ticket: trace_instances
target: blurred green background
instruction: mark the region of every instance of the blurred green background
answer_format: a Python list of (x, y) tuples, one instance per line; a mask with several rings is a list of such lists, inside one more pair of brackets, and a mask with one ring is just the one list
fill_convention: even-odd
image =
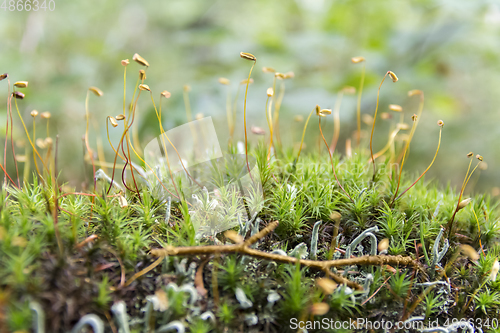
[[(224, 148), (228, 137), (225, 106), (226, 87), (218, 83), (218, 77), (230, 78), (233, 97), (240, 81), (247, 77), (251, 63), (238, 57), (241, 51), (253, 53), (258, 59), (249, 91), (248, 106), (248, 124), (267, 128), (265, 116), (266, 89), (272, 84), (272, 75), (261, 72), (263, 66), (273, 67), (280, 72), (294, 71), (295, 78), (286, 81), (286, 92), (280, 116), (281, 139), (289, 145), (299, 140), (301, 128), (292, 118), (298, 114), (306, 116), (315, 105), (332, 109), (338, 91), (345, 85), (358, 86), (362, 66), (349, 63), (352, 56), (365, 56), (367, 74), (362, 102), (362, 113), (374, 114), (377, 87), (386, 71), (391, 69), (399, 76), (399, 82), (386, 81), (381, 90), (380, 111), (387, 111), (388, 103), (401, 104), (405, 110), (407, 123), (418, 106), (418, 97), (407, 98), (407, 90), (420, 89), (425, 92), (425, 108), (411, 147), (407, 170), (424, 171), (435, 151), (438, 134), (437, 119), (445, 122), (441, 151), (427, 178), (437, 178), (443, 183), (461, 184), (469, 160), (464, 156), (470, 151), (482, 154), (489, 167), (472, 181), (476, 190), (489, 190), (500, 185), (499, 111), (500, 55), (500, 6), (497, 1), (439, 0), (348, 1), (314, 0), (233, 1), (229, 0), (110, 1), (55, 1), (55, 10), (35, 12), (0, 10), (0, 71), (9, 73), (11, 81), (27, 80), (26, 99), (19, 103), (24, 118), (31, 129), (30, 111), (51, 111), (51, 136), (60, 135), (59, 165), (64, 180), (78, 187), (84, 178), (82, 138), (85, 132), (85, 98), (89, 85), (103, 89), (104, 97), (90, 97), (91, 118), (100, 126), (98, 132), (91, 126), (91, 146), (95, 148), (98, 134), (106, 144), (105, 117), (122, 113), (123, 69), (119, 62), (137, 52), (150, 62), (146, 83), (153, 89), (155, 98), (165, 89), (173, 94), (164, 104), (164, 126), (169, 129), (186, 122), (182, 91), (185, 84), (191, 85), (190, 100), (194, 115), (198, 113), (213, 117), (221, 144)], [(139, 102), (138, 113), (139, 136), (143, 146), (159, 133), (150, 98), (144, 94)], [(341, 135), (339, 150), (344, 153), (344, 143), (355, 128), (356, 96), (344, 96), (341, 112)], [(375, 133), (375, 151), (386, 143), (389, 126), (379, 119)], [(140, 67), (132, 62), (128, 69), (128, 94), (130, 98)], [(239, 94), (237, 138), (242, 139), (243, 92)], [(313, 121), (308, 130), (308, 149), (314, 149), (318, 125)], [(0, 136), (4, 138), (6, 109), (4, 103), (0, 110)], [(25, 138), (19, 119), (14, 113), (15, 133), (17, 140)], [(43, 138), (45, 122), (37, 119), (37, 136)], [(0, 96), (6, 101), (7, 83), (0, 83)], [(332, 120), (328, 117), (327, 134), (331, 137)], [(115, 145), (119, 138), (116, 129), (111, 136)], [(108, 161), (112, 158), (111, 150), (106, 143)], [(25, 148), (18, 148), (19, 155)]]

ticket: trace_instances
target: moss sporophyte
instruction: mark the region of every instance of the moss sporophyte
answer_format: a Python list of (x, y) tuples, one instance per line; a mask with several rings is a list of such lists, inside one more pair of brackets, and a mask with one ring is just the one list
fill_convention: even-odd
[[(0, 194), (0, 327), (19, 332), (36, 326), (35, 331), (66, 332), (90, 325), (96, 332), (173, 331), (209, 332), (286, 331), (292, 319), (322, 318), (337, 321), (376, 315), (389, 322), (408, 322), (438, 320), (441, 324), (453, 318), (496, 318), (500, 315), (499, 248), (500, 225), (498, 204), (487, 195), (470, 193), (474, 171), (486, 170), (482, 155), (467, 154), (469, 165), (459, 191), (440, 189), (438, 183), (422, 181), (438, 157), (445, 122), (441, 120), (427, 130), (438, 138), (436, 151), (427, 167), (411, 178), (403, 168), (410, 158), (410, 146), (423, 112), (424, 91), (412, 89), (405, 98), (419, 97), (418, 108), (410, 119), (403, 119), (410, 108), (381, 99), (381, 88), (386, 77), (398, 82), (395, 72), (386, 71), (377, 89), (365, 77), (377, 75), (363, 56), (345, 59), (345, 63), (362, 64), (355, 110), (356, 129), (349, 135), (341, 122), (342, 99), (356, 92), (356, 88), (342, 85), (334, 91), (337, 97), (332, 109), (311, 105), (311, 113), (290, 115), (284, 102), (285, 81), (296, 77), (292, 72), (281, 73), (270, 67), (262, 67), (264, 75), (251, 77), (258, 57), (242, 51), (240, 57), (251, 62), (248, 76), (237, 80), (222, 78), (212, 80), (225, 90), (222, 99), (228, 143), (221, 146), (210, 112), (190, 107), (190, 85), (156, 92), (151, 64), (137, 53), (115, 65), (123, 70), (123, 109), (103, 115), (110, 151), (106, 150), (99, 135), (101, 123), (93, 110), (110, 92), (91, 86), (84, 101), (85, 127), (82, 162), (85, 180), (79, 191), (71, 187), (60, 173), (59, 142), (64, 139), (57, 134), (57, 112), (27, 109), (34, 82), (16, 81), (12, 85), (7, 74), (0, 75), (0, 82), (8, 86), (4, 157), (0, 163), (5, 179)], [(138, 112), (139, 98), (144, 95), (157, 122), (154, 139), (146, 143), (137, 124), (149, 118), (147, 111)], [(186, 124), (167, 129), (165, 119), (173, 120), (172, 99), (184, 100)], [(378, 90), (374, 112), (361, 113), (362, 89)], [(260, 109), (247, 108), (248, 90), (254, 79), (261, 100)], [(131, 97), (127, 95), (127, 76), (132, 68), (136, 83)], [(318, 118), (318, 130), (307, 129), (313, 114)], [(238, 91), (231, 95), (231, 82), (236, 82)], [(286, 134), (279, 130), (285, 123), (290, 127)], [(457, 327), (446, 325), (438, 329), (449, 331)], [(244, 84), (245, 98), (237, 97)], [(13, 120), (14, 105), (19, 119)]]

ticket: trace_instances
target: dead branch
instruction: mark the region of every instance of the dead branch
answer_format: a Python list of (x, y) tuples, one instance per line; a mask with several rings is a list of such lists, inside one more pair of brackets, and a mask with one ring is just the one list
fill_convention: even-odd
[(294, 257), (269, 253), (251, 248), (249, 247), (270, 233), (278, 226), (278, 222), (276, 221), (271, 223), (259, 232), (242, 243), (225, 245), (216, 245), (196, 246), (178, 247), (168, 246), (164, 248), (151, 250), (151, 254), (156, 257), (196, 255), (206, 255), (227, 253), (238, 253), (269, 261), (294, 264), (298, 262), (302, 265), (324, 271), (333, 279), (338, 283), (345, 284), (359, 290), (363, 290), (362, 286), (337, 275), (329, 270), (333, 267), (338, 267), (352, 265), (377, 266), (385, 265), (410, 266), (418, 270), (422, 270), (421, 264), (409, 257), (384, 255), (366, 256), (342, 259), (321, 261), (317, 260), (298, 259)]

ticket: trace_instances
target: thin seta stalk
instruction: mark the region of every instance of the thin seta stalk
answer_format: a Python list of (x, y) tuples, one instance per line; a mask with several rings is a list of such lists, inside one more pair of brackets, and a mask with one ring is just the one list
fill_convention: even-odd
[(57, 184), (57, 161), (58, 161), (57, 157), (59, 141), (59, 135), (56, 135), (56, 140), (54, 158), (54, 173), (52, 179), (52, 185), (54, 192), (54, 206), (53, 217), (54, 223), (55, 233), (57, 240), (59, 250), (61, 257), (63, 254), (63, 245), (61, 237), (59, 231), (58, 223), (59, 207), (58, 182)]
[(293, 72), (284, 73), (279, 73), (275, 72), (275, 78), (273, 82), (273, 92), (276, 88), (276, 79), (280, 80), (280, 88), (279, 95), (273, 96), (274, 108), (274, 112), (273, 116), (274, 120), (273, 127), (275, 130), (276, 138), (276, 142), (281, 149), (281, 140), (279, 128), (279, 114), (284, 96), (285, 92), (285, 84), (284, 80), (295, 77)]
[(232, 115), (231, 120), (232, 118), (232, 123), (230, 128), (229, 139), (229, 144), (232, 145), (233, 140), (234, 136), (234, 132), (236, 124), (237, 108), (237, 103), (239, 95), (241, 88), (242, 85), (249, 83), (249, 84), (253, 83), (253, 79), (248, 80), (247, 79), (240, 81), (235, 96), (231, 110)]
[(471, 209), (473, 213), (477, 224), (478, 230), (478, 239), (481, 250), (484, 256), (486, 256), (481, 240), (481, 231), (479, 221), (477, 215), (473, 206), (472, 205), (472, 209)]
[(419, 105), (418, 114), (413, 114), (412, 119), (413, 123), (404, 149), (402, 153), (402, 157), (401, 159), (397, 185), (393, 199), (396, 198), (399, 190), (403, 167), (405, 162), (412, 139), (419, 121), (423, 110), (424, 100), (424, 93), (420, 90), (412, 90), (408, 92), (408, 96), (411, 97), (416, 95), (420, 95), (420, 101)]
[[(9, 85), (8, 92), (7, 105), (6, 128), (5, 140), (4, 151), (4, 161), (3, 165), (0, 163), (1, 168), (4, 173), (4, 184), (7, 184), (7, 178), (10, 180), (14, 187), (18, 189), (20, 188), (20, 183), (18, 178), (18, 185), (12, 179), (6, 170), (4, 166), (8, 162), (6, 161), (7, 153), (8, 134), (9, 126), (9, 118), (11, 123), (11, 143), (13, 154), (14, 152), (13, 138), (12, 127), (13, 129), (12, 120), (11, 99), (13, 98), (10, 94), (10, 82), (8, 79), (8, 87)], [(7, 73), (0, 75), (0, 81), (8, 77)], [(14, 157), (15, 166), (17, 172), (17, 162)]]
[(402, 159), (399, 165), (399, 168), (397, 185), (393, 198), (397, 196), (399, 191), (402, 174), (403, 167), (405, 162), (413, 135), (415, 131), (418, 117), (415, 113), (412, 117), (412, 119), (413, 123), (404, 148), (402, 152)]
[[(408, 92), (408, 97), (417, 96), (417, 94), (420, 98), (419, 105), (417, 113), (417, 122), (417, 126), (419, 121), (420, 120), (423, 109), (424, 103), (424, 95), (423, 91), (415, 89)], [(398, 164), (402, 161), (403, 157), (403, 156), (407, 154), (407, 150), (403, 150), (400, 154), (397, 159)], [(405, 115), (401, 114), (401, 122), (402, 120), (404, 116)], [(411, 142), (412, 137), (409, 136), (408, 138)]]
[(333, 154), (336, 148), (340, 134), (340, 107), (342, 100), (343, 96), (343, 92), (342, 90), (337, 94), (337, 99), (334, 106), (333, 113), (333, 120), (334, 126), (332, 139), (329, 150), (330, 153)]
[[(134, 149), (133, 147), (134, 152), (137, 150), (142, 154), (140, 146), (139, 138), (138, 133), (138, 115), (136, 112), (135, 118), (136, 116), (136, 120), (135, 120), (131, 130), (132, 136), (132, 141), (136, 148)], [(146, 71), (148, 67), (147, 66), (146, 70), (141, 70), (139, 71), (140, 75), (139, 77), (141, 81), (141, 85), (142, 83), (143, 85), (146, 78)], [(132, 148), (132, 143), (131, 143), (129, 138), (128, 137), (129, 144)]]
[(447, 225), (448, 233), (448, 238), (449, 242), (453, 231), (453, 226), (456, 213), (467, 205), (471, 201), (468, 199), (462, 201), (462, 197), (465, 189), (471, 177), (480, 164), (483, 160), (482, 156), (478, 154), (474, 157), (479, 161), (472, 171), (469, 173), (472, 163), (472, 157), (474, 153), (470, 152), (466, 155), (470, 160), (468, 167), (460, 192), (458, 200), (457, 205)]
[(304, 140), (307, 127), (309, 121), (312, 115), (315, 111), (319, 109), (319, 107), (317, 104), (316, 108), (313, 109), (308, 116), (304, 125), (304, 126), (298, 152), (297, 157), (294, 162), (294, 170), (296, 166), (300, 156), (303, 145)]
[[(274, 93), (273, 88), (268, 88), (267, 91), (266, 108), (265, 110), (266, 114), (266, 118), (270, 132), (270, 141), (268, 150), (267, 159), (269, 161), (271, 157), (271, 152), (273, 144), (273, 120), (271, 111), (272, 109), (272, 103), (273, 99), (271, 97), (273, 97)], [(270, 99), (271, 98), (271, 101), (269, 101)]]
[[(126, 73), (127, 73), (126, 69), (128, 65), (131, 62), (127, 59), (125, 59), (121, 61), (122, 66), (124, 66), (124, 72), (123, 83), (124, 81), (123, 90), (123, 109), (122, 114), (119, 115), (115, 117), (109, 116), (106, 119), (106, 126), (107, 136), (108, 142), (115, 153), (117, 155), (124, 160), (126, 160), (119, 153), (115, 148), (112, 143), (110, 139), (109, 132), (109, 125), (108, 127), (109, 122), (111, 123), (113, 127), (117, 127), (118, 126), (118, 122), (116, 121), (124, 121), (125, 124), (126, 114), (125, 116), (126, 110)], [(116, 160), (114, 165), (113, 163), (113, 169), (115, 169), (116, 165)]]
[[(8, 110), (10, 109), (10, 112), (8, 112), (10, 120), (11, 128), (10, 137), (11, 145), (11, 149), (13, 157), (16, 173), (18, 184), (20, 187), (19, 173), (17, 160), (15, 152), (14, 144), (13, 131), (14, 127), (13, 122), (13, 118), (12, 113), (13, 115), (12, 107), (12, 103), (13, 95), (11, 95), (8, 100), (9, 100), (8, 105), (9, 103)], [(5, 154), (4, 159), (7, 158)], [(5, 164), (6, 166), (6, 160), (4, 160)], [(43, 177), (42, 179), (41, 177), (42, 181), (43, 183)]]
[(397, 83), (398, 79), (394, 72), (390, 71), (387, 71), (382, 80), (379, 86), (377, 93), (377, 97), (375, 113), (374, 114), (372, 128), (370, 138), (370, 150), (371, 158), (373, 165), (373, 170), (374, 172), (373, 177), (373, 181), (375, 180), (376, 174), (376, 169), (374, 157), (372, 144), (374, 131), (376, 120), (378, 110), (379, 102), (380, 89), (388, 74), (393, 81)]
[[(31, 115), (33, 118), (33, 141), (37, 142), (36, 141), (36, 117), (38, 116), (38, 112), (37, 110), (33, 110), (31, 113)], [(41, 175), (40, 174), (36, 158), (36, 154), (34, 148), (33, 150), (33, 157), (35, 168), (37, 172), (38, 175)]]
[[(139, 201), (142, 201), (138, 186), (137, 185), (134, 172), (134, 169), (137, 170), (134, 166), (131, 155), (130, 148), (140, 160), (142, 160), (133, 145), (132, 142), (133, 141), (136, 145), (138, 151), (140, 149), (140, 145), (137, 132), (137, 124), (136, 117), (138, 117), (137, 112), (137, 104), (141, 91), (145, 90), (150, 91), (149, 86), (145, 85), (144, 81), (146, 78), (146, 71), (149, 67), (149, 64), (146, 60), (136, 53), (132, 59), (141, 65), (146, 67), (145, 71), (142, 68), (139, 72), (139, 76), (138, 80), (141, 82), (138, 87), (139, 91), (136, 102), (133, 107), (133, 113), (131, 119), (130, 124), (126, 130), (125, 141), (127, 148), (127, 153), (125, 153), (123, 142), (121, 146), (123, 154), (125, 157), (125, 166), (122, 170), (122, 182), (126, 188), (133, 192), (133, 190), (128, 187), (125, 180), (126, 167), (128, 163), (132, 179)], [(130, 133), (132, 136), (132, 141), (131, 141), (130, 137)], [(125, 120), (127, 122), (130, 117)], [(135, 90), (134, 93), (135, 96)]]
[[(15, 153), (13, 137), (13, 130), (12, 107), (12, 100), (15, 96), (10, 94), (10, 82), (9, 75), (6, 73), (0, 75), (0, 81), (7, 79), (8, 87), (7, 109), (6, 124), (5, 142), (4, 149), (4, 161), (3, 165), (0, 164), (1, 167), (4, 172), (4, 184), (8, 183), (7, 182), (7, 177), (11, 181), (14, 186), (19, 189), (20, 188), (20, 184), (18, 167), (16, 158)], [(11, 130), (11, 147), (14, 159), (14, 162), (16, 170), (18, 184), (15, 183), (7, 172), (4, 167), (7, 163), (7, 146), (8, 140), (9, 122), (10, 118)]]
[[(389, 106), (389, 110), (392, 111), (400, 113), (399, 121), (400, 122), (396, 124), (396, 129), (399, 133), (399, 130), (404, 130), (408, 128), (408, 125), (403, 123), (404, 119), (404, 115), (403, 108), (399, 105), (394, 104), (390, 104)], [(391, 142), (388, 142), (390, 151), (389, 165), (393, 164), (395, 160), (395, 138), (397, 134), (397, 133), (398, 132), (394, 133), (394, 137), (390, 136), (389, 141)]]
[[(124, 75), (123, 82), (124, 80), (123, 91), (123, 110), (121, 115), (117, 116), (115, 120), (124, 120), (124, 133), (127, 127), (127, 117), (130, 117), (130, 108), (128, 116), (126, 114), (126, 73), (127, 73), (126, 69), (130, 62), (128, 58), (121, 61), (121, 65), (124, 67)], [(106, 123), (107, 137), (110, 145), (115, 153), (115, 157), (112, 169), (112, 174), (111, 179), (110, 186), (107, 191), (108, 195), (114, 181), (114, 176), (116, 168), (116, 161), (118, 156), (124, 160), (126, 159), (119, 154), (120, 145), (122, 141), (120, 141), (116, 150), (110, 140), (109, 133), (108, 120), (110, 119), (108, 116)], [(133, 102), (139, 80), (136, 85), (132, 99)], [(113, 128), (118, 126), (112, 121)], [(123, 140), (123, 135), (121, 139)]]
[(357, 126), (356, 139), (357, 147), (361, 146), (360, 145), (361, 127), (361, 117), (360, 113), (361, 99), (364, 83), (365, 77), (366, 65), (365, 58), (360, 56), (356, 57), (351, 58), (351, 62), (355, 64), (363, 62), (363, 65), (358, 93), (357, 102)]
[[(9, 74), (5, 73), (0, 75), (0, 81), (7, 79), (8, 85), (7, 105), (6, 128), (5, 136), (4, 153), (4, 163), (2, 164), (6, 164), (7, 146), (8, 138), (9, 118), (9, 114), (10, 94), (10, 80), (8, 79), (8, 75)], [(1, 163), (0, 162), (0, 166), (4, 172), (4, 184), (8, 183), (7, 182), (7, 174), (5, 171), (5, 169)], [(10, 175), (9, 178), (10, 180)]]
[[(395, 138), (399, 132), (400, 130), (405, 129), (404, 126), (406, 124), (401, 124), (401, 123), (397, 125), (396, 129), (391, 132), (387, 143), (380, 151), (373, 155), (375, 160), (381, 156), (385, 154), (386, 151), (390, 149), (393, 145)], [(392, 150), (391, 153), (392, 155)]]
[[(14, 90), (14, 91), (12, 95), (14, 99), (16, 110), (21, 121), (27, 137), (30, 144), (32, 148), (36, 154), (40, 159), (41, 160), (44, 167), (48, 174), (50, 174), (50, 172), (47, 166), (42, 158), (39, 153), (30, 137), (30, 136), (24, 121), (19, 110), (18, 104), (17, 103), (17, 99), (24, 99), (25, 95), (24, 94)], [(27, 87), (28, 82), (24, 81), (19, 81), (14, 84), (14, 87)], [(19, 180), (19, 174), (18, 176), (18, 183), (20, 187)], [(41, 179), (43, 183), (43, 178), (41, 178)], [(11, 129), (11, 134), (12, 132), (12, 127)], [(12, 122), (11, 120), (11, 124), (12, 126)], [(16, 166), (17, 168), (17, 163)]]
[(249, 72), (248, 80), (246, 86), (244, 102), (244, 124), (245, 146), (245, 152), (247, 168), (251, 179), (253, 180), (250, 169), (248, 159), (248, 146), (247, 135), (246, 114), (246, 105), (248, 90), (248, 88), (250, 81), (252, 71), (256, 63), (256, 58), (253, 54), (242, 52), (241, 51), (240, 56), (240, 57), (247, 60), (253, 61), (252, 67), (251, 68)]
[[(125, 158), (125, 165), (122, 171), (122, 181), (124, 185), (129, 191), (134, 192), (127, 185), (124, 178), (127, 165), (130, 163), (130, 169), (133, 182), (140, 201), (141, 198), (138, 187), (135, 180), (135, 176), (133, 170), (134, 168), (132, 164), (130, 151), (131, 141), (130, 143), (129, 131), (134, 122), (137, 104), (141, 91), (146, 89), (140, 89), (136, 99), (135, 96), (137, 89), (140, 87), (139, 82), (144, 80), (146, 78), (146, 74), (145, 70), (140, 70), (130, 105), (128, 115), (123, 117), (124, 123), (124, 131), (117, 147), (113, 166), (113, 170), (109, 187), (107, 193), (111, 190), (114, 180), (114, 175), (116, 168), (116, 161), (119, 154), (120, 146)], [(147, 68), (149, 67), (149, 63), (137, 53), (135, 53), (132, 59), (139, 64)], [(130, 62), (127, 58), (126, 60), (122, 60), (121, 64), (125, 67), (124, 76), (124, 114), (125, 112), (126, 68)], [(126, 138), (127, 149), (127, 153), (125, 153), (123, 140)], [(130, 125), (128, 122), (130, 119)]]
[[(169, 172), (175, 191), (177, 195), (176, 197), (180, 200), (180, 196), (176, 185), (173, 177), (173, 173), (171, 169), (170, 162), (168, 156), (168, 154), (163, 136), (164, 130), (163, 131), (161, 116), (162, 118), (162, 98), (166, 98), (167, 99), (171, 97), (171, 93), (165, 90), (160, 95), (159, 107), (159, 111), (156, 110), (156, 106), (155, 105), (155, 110), (158, 120), (161, 133), (162, 143)], [(158, 178), (158, 177), (152, 168), (148, 166), (156, 177)], [(154, 105), (154, 102), (152, 94), (150, 95)], [(158, 179), (164, 188), (165, 188), (160, 180)], [(144, 163), (147, 165), (146, 161)], [(168, 192), (172, 194), (169, 190)]]
[(320, 133), (326, 147), (329, 154), (330, 159), (332, 167), (332, 170), (336, 181), (339, 186), (349, 199), (354, 203), (354, 201), (351, 197), (346, 191), (343, 187), (338, 179), (335, 169), (334, 164), (333, 157), (325, 138), (322, 131), (321, 122), (321, 118), (326, 116), (332, 113), (332, 111), (328, 109), (322, 109), (317, 105), (315, 110), (319, 120), (319, 127)]
[[(134, 148), (130, 139), (130, 130), (132, 127), (132, 136), (133, 140), (137, 141), (137, 145), (139, 149), (139, 146), (137, 134), (133, 134), (137, 132), (135, 127), (133, 127), (137, 112), (137, 104), (140, 94), (142, 90), (147, 90), (150, 88), (143, 83), (146, 78), (146, 71), (149, 67), (149, 63), (142, 57), (139, 54), (135, 53), (132, 59), (139, 64), (147, 68), (139, 71), (139, 79), (142, 83), (138, 85), (139, 91), (135, 104), (133, 106), (133, 110), (129, 110), (129, 116), (131, 111), (133, 112), (132, 117), (127, 117), (126, 122), (131, 118), (130, 124), (127, 128), (125, 132), (126, 143), (127, 147), (127, 153), (125, 153), (124, 144), (121, 145), (122, 151), (126, 159), (125, 166), (122, 170), (122, 182), (126, 188), (133, 192), (127, 185), (125, 179), (126, 166), (130, 163), (130, 171), (132, 179), (139, 201), (142, 201), (138, 186), (137, 185), (134, 173), (134, 168), (131, 157), (130, 148), (138, 155)], [(135, 90), (134, 93), (135, 96)]]
[(402, 196), (416, 184), (427, 172), (430, 169), (434, 162), (438, 154), (441, 142), (442, 130), (444, 123), (441, 119), (437, 123), (440, 128), (439, 132), (439, 136), (437, 148), (434, 156), (431, 162), (427, 168), (425, 170), (411, 185), (398, 196), (394, 196), (392, 201), (391, 202), (390, 207), (391, 205), (391, 208), (395, 201), (399, 200)]
[[(276, 72), (273, 68), (267, 67), (263, 67), (262, 70), (265, 73), (273, 73), (274, 75), (272, 89), (274, 93), (272, 97), (272, 103), (274, 106), (274, 110), (272, 118), (273, 118), (273, 131), (276, 137), (276, 145), (281, 149), (281, 139), (279, 131), (279, 113), (284, 96), (285, 92), (285, 85), (284, 80), (289, 79), (294, 77), (294, 72), (282, 73)], [(280, 85), (279, 94), (276, 94), (276, 84), (277, 80), (280, 80)]]
[(269, 162), (270, 159), (271, 151), (273, 144), (274, 129), (274, 125), (272, 113), (272, 108), (276, 101), (276, 97), (275, 93), (277, 76), (275, 75), (276, 71), (270, 67), (263, 67), (262, 70), (263, 73), (273, 73), (273, 82), (272, 87), (267, 89), (267, 96), (265, 112), (266, 112), (266, 118), (270, 132), (270, 141), (267, 158)]
[[(123, 118), (124, 122), (124, 130), (121, 137), (116, 149), (114, 161), (112, 171), (111, 180), (107, 193), (108, 195), (114, 183), (114, 176), (116, 169), (116, 162), (119, 155), (120, 147), (124, 153), (123, 146), (123, 141), (126, 137), (127, 133), (131, 126), (135, 117), (135, 107), (138, 101), (139, 96), (141, 91), (139, 90), (138, 96), (136, 98), (135, 96), (137, 92), (140, 80), (140, 77), (138, 77), (129, 107), (128, 114)], [(128, 164), (128, 159), (125, 153), (122, 155), (125, 162), (124, 170)], [(122, 60), (122, 64), (125, 68), (129, 63), (128, 58), (127, 60)], [(126, 188), (130, 190), (126, 184), (122, 175), (122, 181)], [(123, 113), (125, 115), (125, 109)], [(129, 119), (131, 123), (129, 124)], [(125, 80), (124, 83), (125, 86)], [(124, 98), (125, 101), (125, 95)]]
[(92, 176), (93, 180), (93, 189), (95, 194), (96, 188), (96, 182), (94, 179), (96, 170), (95, 169), (95, 164), (93, 156), (93, 153), (89, 145), (88, 132), (89, 134), (89, 110), (88, 106), (89, 102), (90, 92), (93, 92), (96, 96), (100, 97), (104, 94), (103, 93), (99, 88), (94, 87), (90, 87), (87, 92), (85, 103), (86, 126), (85, 137), (85, 145), (91, 161), (93, 170)]
[(196, 141), (197, 143), (197, 137), (196, 132), (193, 127), (192, 121), (193, 121), (192, 113), (189, 98), (189, 92), (191, 91), (191, 87), (188, 85), (184, 85), (183, 88), (183, 98), (185, 106), (186, 114), (191, 133), (195, 143)]
[(133, 107), (133, 112), (132, 117), (130, 123), (126, 129), (125, 134), (125, 143), (127, 148), (127, 152), (125, 152), (125, 146), (122, 141), (121, 147), (123, 155), (125, 158), (125, 165), (122, 171), (122, 181), (124, 185), (129, 191), (134, 192), (132, 189), (127, 186), (125, 179), (126, 168), (128, 164), (133, 182), (135, 188), (135, 192), (137, 193), (139, 201), (142, 201), (138, 186), (137, 185), (134, 172), (134, 165), (133, 165), (130, 151), (130, 147), (135, 152), (130, 139), (130, 135), (131, 129), (135, 122), (136, 113), (137, 107), (137, 103), (141, 93), (141, 91), (150, 89), (148, 88), (146, 89), (147, 85), (141, 84), (139, 86), (139, 92), (135, 103)]
[(333, 113), (334, 130), (333, 133), (332, 141), (330, 145), (330, 149), (329, 149), (332, 154), (335, 150), (339, 139), (340, 133), (340, 108), (344, 94), (355, 94), (355, 87), (346, 86), (338, 92), (337, 98), (334, 106)]
[[(43, 141), (49, 140), (49, 142), (51, 142), (49, 128), (50, 130), (50, 123), (51, 113), (47, 111), (43, 112), (42, 112), (40, 116), (42, 119), (46, 119), (46, 139)], [(49, 146), (48, 144), (48, 149), (46, 153), (46, 156), (45, 161), (49, 161), (50, 153), (52, 148), (52, 144), (50, 144)], [(34, 142), (36, 141), (34, 140), (33, 140)]]
[[(190, 174), (186, 168), (178, 151), (175, 146), (171, 141), (166, 134), (166, 133), (163, 128), (161, 120), (161, 108), (159, 113), (157, 109), (152, 93), (151, 94), (151, 99), (158, 119), (162, 137), (163, 148), (165, 152), (167, 158), (167, 162), (170, 174), (171, 174), (172, 180), (174, 182), (173, 176), (170, 168), (170, 164), (168, 163), (168, 159), (166, 147), (163, 137), (164, 136), (170, 144), (176, 153), (182, 166), (184, 170), (191, 180), (195, 183), (201, 188), (203, 187), (190, 175)], [(163, 94), (163, 92), (161, 96), (165, 96)], [(176, 187), (176, 191), (178, 195), (177, 189)], [(161, 106), (161, 101), (160, 103), (160, 108)], [(174, 183), (174, 187), (175, 187), (175, 183)], [(171, 93), (166, 92), (169, 94)]]
[(219, 83), (223, 85), (227, 86), (226, 101), (226, 115), (228, 124), (229, 134), (230, 132), (229, 139), (229, 145), (233, 144), (232, 143), (232, 135), (234, 131), (234, 122), (233, 115), (231, 107), (231, 95), (230, 80), (226, 78), (220, 77), (218, 80)]

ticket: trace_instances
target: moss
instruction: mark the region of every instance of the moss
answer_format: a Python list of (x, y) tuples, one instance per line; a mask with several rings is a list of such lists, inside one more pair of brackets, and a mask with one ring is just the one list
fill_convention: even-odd
[[(399, 138), (390, 143), (394, 147), (378, 157), (376, 169), (369, 163), (373, 157), (366, 142), (342, 155), (328, 152), (328, 146), (301, 153), (290, 143), (278, 141), (271, 152), (264, 138), (258, 145), (248, 144), (245, 158), (229, 158), (184, 169), (174, 174), (167, 165), (129, 167), (134, 145), (126, 139), (135, 114), (135, 106), (132, 102), (130, 109), (124, 108), (124, 130), (120, 149), (115, 154), (129, 163), (120, 181), (119, 166), (114, 165), (114, 177), (101, 171), (93, 189), (83, 193), (60, 186), (55, 176), (55, 155), (47, 154), (42, 178), (35, 175), (33, 184), (4, 184), (0, 194), (0, 324), (15, 330), (29, 329), (32, 325), (27, 318), (30, 301), (41, 304), (50, 332), (68, 332), (84, 314), (95, 313), (106, 323), (106, 330), (111, 331), (110, 317), (120, 300), (126, 306), (128, 318), (120, 319), (120, 327), (130, 326), (131, 331), (181, 325), (195, 332), (217, 331), (286, 331), (292, 317), (300, 320), (329, 318), (333, 321), (375, 317), (393, 322), (419, 316), (444, 323), (451, 318), (491, 318), (500, 314), (500, 284), (493, 273), (500, 250), (496, 242), (500, 236), (500, 210), (497, 203), (485, 194), (471, 195), (470, 205), (462, 204), (468, 180), (479, 163), (469, 167), (463, 186), (458, 190), (425, 181), (422, 174), (415, 176), (399, 167), (410, 145)], [(375, 250), (374, 240), (388, 239), (387, 254), (409, 257), (419, 269), (381, 265), (355, 265), (333, 268), (330, 273), (347, 279), (364, 291), (340, 285), (329, 290), (317, 284), (317, 279), (326, 277), (325, 271), (298, 264), (287, 264), (254, 258), (248, 253), (218, 253), (218, 248), (206, 254), (186, 257), (152, 258), (150, 249), (230, 244), (253, 236), (274, 221), (280, 222), (277, 228), (251, 245), (251, 249), (282, 255), (292, 255), (324, 261), (332, 254), (334, 260), (368, 255)], [(261, 187), (242, 185), (239, 173), (249, 169), (251, 164), (257, 168), (250, 174), (260, 180)], [(479, 252), (479, 261), (460, 252), (459, 244), (469, 244)], [(237, 156), (238, 146), (229, 143), (226, 156)], [(322, 131), (304, 127), (305, 131), (318, 138)], [(200, 189), (196, 184), (204, 176), (204, 187)], [(334, 233), (339, 235), (337, 241), (331, 241)], [(236, 231), (225, 235), (227, 228)]]

